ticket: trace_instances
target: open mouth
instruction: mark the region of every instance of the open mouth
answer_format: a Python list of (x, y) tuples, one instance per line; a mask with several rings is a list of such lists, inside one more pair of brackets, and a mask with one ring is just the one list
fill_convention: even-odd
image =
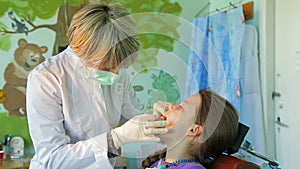
[[(164, 127), (168, 129), (173, 127), (174, 126), (174, 122), (170, 121), (170, 124), (167, 126)], [(167, 120), (167, 116), (163, 115), (160, 117), (164, 120)]]
[(30, 68), (32, 66), (26, 62), (25, 63), (26, 68)]

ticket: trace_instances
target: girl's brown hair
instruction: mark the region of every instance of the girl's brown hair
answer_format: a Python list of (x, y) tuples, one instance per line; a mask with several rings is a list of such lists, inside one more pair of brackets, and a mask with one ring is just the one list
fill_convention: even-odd
[(200, 137), (200, 143), (193, 145), (189, 151), (192, 156), (198, 161), (205, 166), (209, 167), (213, 159), (219, 157), (225, 151), (233, 144), (237, 136), (238, 130), (238, 114), (236, 110), (232, 104), (221, 96), (211, 90), (207, 89), (199, 91), (201, 97), (202, 103), (200, 110), (197, 114), (195, 123), (204, 127), (203, 131)]

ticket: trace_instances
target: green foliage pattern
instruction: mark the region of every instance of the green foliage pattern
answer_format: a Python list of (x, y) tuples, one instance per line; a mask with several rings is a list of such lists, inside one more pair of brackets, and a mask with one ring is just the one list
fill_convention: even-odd
[[(11, 43), (10, 39), (11, 35), (3, 35), (1, 36), (0, 37), (0, 48), (1, 50), (8, 51), (10, 49)], [(5, 24), (1, 22), (0, 23), (0, 27), (5, 28), (6, 28)]]
[(166, 97), (167, 102), (177, 103), (176, 102), (180, 96), (179, 88), (176, 84), (176, 79), (168, 73), (161, 70), (160, 71), (158, 76), (157, 76), (154, 74), (153, 73), (151, 78), (153, 79), (152, 87), (155, 89), (158, 89), (162, 91)]
[[(157, 62), (157, 58), (156, 56), (159, 50), (162, 49), (168, 51), (173, 51), (173, 45), (175, 40), (179, 38), (179, 34), (178, 34), (176, 29), (180, 24), (177, 17), (161, 17), (164, 15), (155, 15), (164, 13), (162, 14), (177, 16), (181, 13), (182, 9), (178, 2), (171, 3), (170, 0), (161, 0), (157, 1), (151, 0), (119, 0), (130, 12), (132, 14), (140, 14), (144, 13), (144, 15), (133, 15), (134, 20), (135, 19), (139, 32), (144, 32), (140, 34), (140, 49), (145, 51), (139, 53), (139, 55), (133, 64), (133, 68), (137, 71), (141, 70), (148, 67), (156, 66)], [(148, 34), (147, 30), (151, 30)], [(144, 50), (150, 48), (152, 50)]]
[(9, 134), (13, 137), (15, 136), (19, 136), (23, 138), (25, 142), (25, 154), (33, 154), (34, 152), (32, 144), (32, 141), (30, 137), (29, 132), (28, 126), (27, 117), (19, 118), (21, 117), (13, 116), (8, 116), (6, 112), (0, 112), (0, 125), (1, 123), (0, 132), (0, 136), (1, 142), (5, 135)]

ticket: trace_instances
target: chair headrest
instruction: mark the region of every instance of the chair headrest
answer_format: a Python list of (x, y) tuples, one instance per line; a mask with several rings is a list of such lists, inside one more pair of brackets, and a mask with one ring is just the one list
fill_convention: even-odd
[(235, 140), (234, 144), (228, 148), (228, 151), (227, 149), (226, 153), (231, 154), (238, 152), (239, 149), (244, 139), (250, 128), (247, 126), (239, 122), (238, 130), (238, 134), (236, 139)]
[(240, 159), (237, 158), (229, 155), (225, 155), (227, 156), (222, 156), (218, 158), (217, 159), (214, 163), (210, 168), (211, 169), (259, 169), (261, 168), (257, 165), (253, 163)]

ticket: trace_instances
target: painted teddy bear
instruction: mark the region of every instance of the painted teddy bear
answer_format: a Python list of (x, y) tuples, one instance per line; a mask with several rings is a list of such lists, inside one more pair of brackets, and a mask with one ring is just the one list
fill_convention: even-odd
[(6, 67), (5, 71), (4, 76), (6, 83), (3, 88), (6, 97), (6, 101), (3, 103), (4, 107), (8, 112), (9, 115), (23, 116), (27, 116), (26, 109), (26, 92), (27, 78), (31, 70), (40, 63), (45, 60), (43, 53), (47, 52), (48, 48), (44, 46), (39, 47), (39, 46), (35, 44), (29, 43), (24, 39), (19, 39), (18, 43), (19, 47), (15, 51), (14, 56), (14, 60)]

